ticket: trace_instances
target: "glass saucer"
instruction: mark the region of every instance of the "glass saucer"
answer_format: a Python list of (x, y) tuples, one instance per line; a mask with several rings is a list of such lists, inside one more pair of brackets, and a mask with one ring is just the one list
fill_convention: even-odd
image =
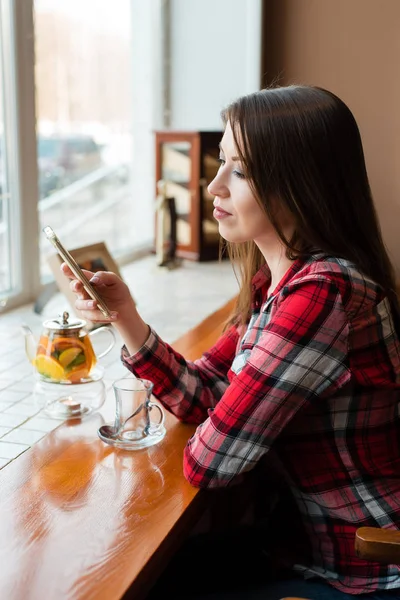
[(104, 442), (114, 447), (127, 450), (136, 450), (146, 448), (154, 445), (160, 442), (164, 437), (166, 433), (166, 430), (164, 426), (160, 427), (157, 434), (146, 436), (136, 440), (129, 440), (113, 436), (114, 426), (112, 425), (103, 425), (98, 430), (98, 437)]

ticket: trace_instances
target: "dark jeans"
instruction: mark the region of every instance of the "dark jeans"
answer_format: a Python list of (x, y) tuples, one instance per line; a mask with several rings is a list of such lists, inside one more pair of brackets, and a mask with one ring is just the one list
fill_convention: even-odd
[(296, 596), (312, 600), (389, 600), (400, 599), (400, 590), (370, 594), (352, 595), (340, 592), (321, 579), (314, 578), (307, 580), (297, 576), (291, 571), (277, 570), (271, 567), (271, 561), (264, 549), (263, 543), (253, 527), (242, 527), (229, 530), (195, 535), (187, 540), (173, 558), (149, 594), (146, 600), (164, 600), (167, 596), (175, 599), (196, 600), (280, 600), (288, 596)]

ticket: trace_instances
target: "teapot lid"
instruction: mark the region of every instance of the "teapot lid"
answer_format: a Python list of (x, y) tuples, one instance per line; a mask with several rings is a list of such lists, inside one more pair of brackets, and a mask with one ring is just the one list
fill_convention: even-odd
[(86, 325), (86, 321), (81, 319), (75, 319), (69, 322), (69, 313), (65, 310), (62, 315), (59, 319), (54, 319), (46, 320), (43, 324), (43, 326), (49, 329), (56, 330), (67, 330), (72, 331), (79, 330)]

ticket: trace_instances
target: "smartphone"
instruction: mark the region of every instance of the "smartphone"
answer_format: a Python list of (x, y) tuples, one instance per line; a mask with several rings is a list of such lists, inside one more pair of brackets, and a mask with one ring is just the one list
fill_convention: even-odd
[(53, 230), (50, 226), (46, 226), (42, 229), (47, 238), (54, 246), (59, 254), (67, 264), (77, 279), (82, 283), (84, 288), (90, 297), (96, 302), (99, 309), (106, 318), (110, 318), (111, 316), (109, 310), (104, 302), (83, 272), (71, 254), (66, 250)]

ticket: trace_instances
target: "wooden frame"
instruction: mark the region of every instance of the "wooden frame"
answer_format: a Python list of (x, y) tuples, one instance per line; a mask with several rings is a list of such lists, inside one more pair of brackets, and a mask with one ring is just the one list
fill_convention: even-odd
[[(69, 250), (70, 253), (82, 269), (86, 269), (94, 272), (101, 271), (112, 271), (122, 278), (117, 264), (108, 250), (104, 242), (97, 243)], [(57, 252), (48, 257), (48, 263), (52, 271), (60, 291), (64, 294), (75, 311), (74, 305), (76, 298), (69, 285), (70, 280), (64, 275), (60, 269), (63, 260)]]
[[(218, 225), (210, 214), (210, 207), (212, 215), (212, 198), (207, 191), (207, 186), (214, 177), (218, 169), (218, 145), (222, 136), (222, 131), (178, 131), (167, 129), (155, 131), (156, 183), (156, 195), (160, 195), (160, 182), (164, 183), (164, 193), (166, 198), (174, 198), (176, 210), (176, 256), (183, 259), (204, 261), (209, 260), (217, 260), (219, 256), (220, 237), (218, 231)], [(155, 221), (155, 248), (160, 247), (161, 243), (158, 239), (160, 231), (157, 224), (158, 216), (156, 212)], [(212, 228), (210, 236), (210, 223)]]

